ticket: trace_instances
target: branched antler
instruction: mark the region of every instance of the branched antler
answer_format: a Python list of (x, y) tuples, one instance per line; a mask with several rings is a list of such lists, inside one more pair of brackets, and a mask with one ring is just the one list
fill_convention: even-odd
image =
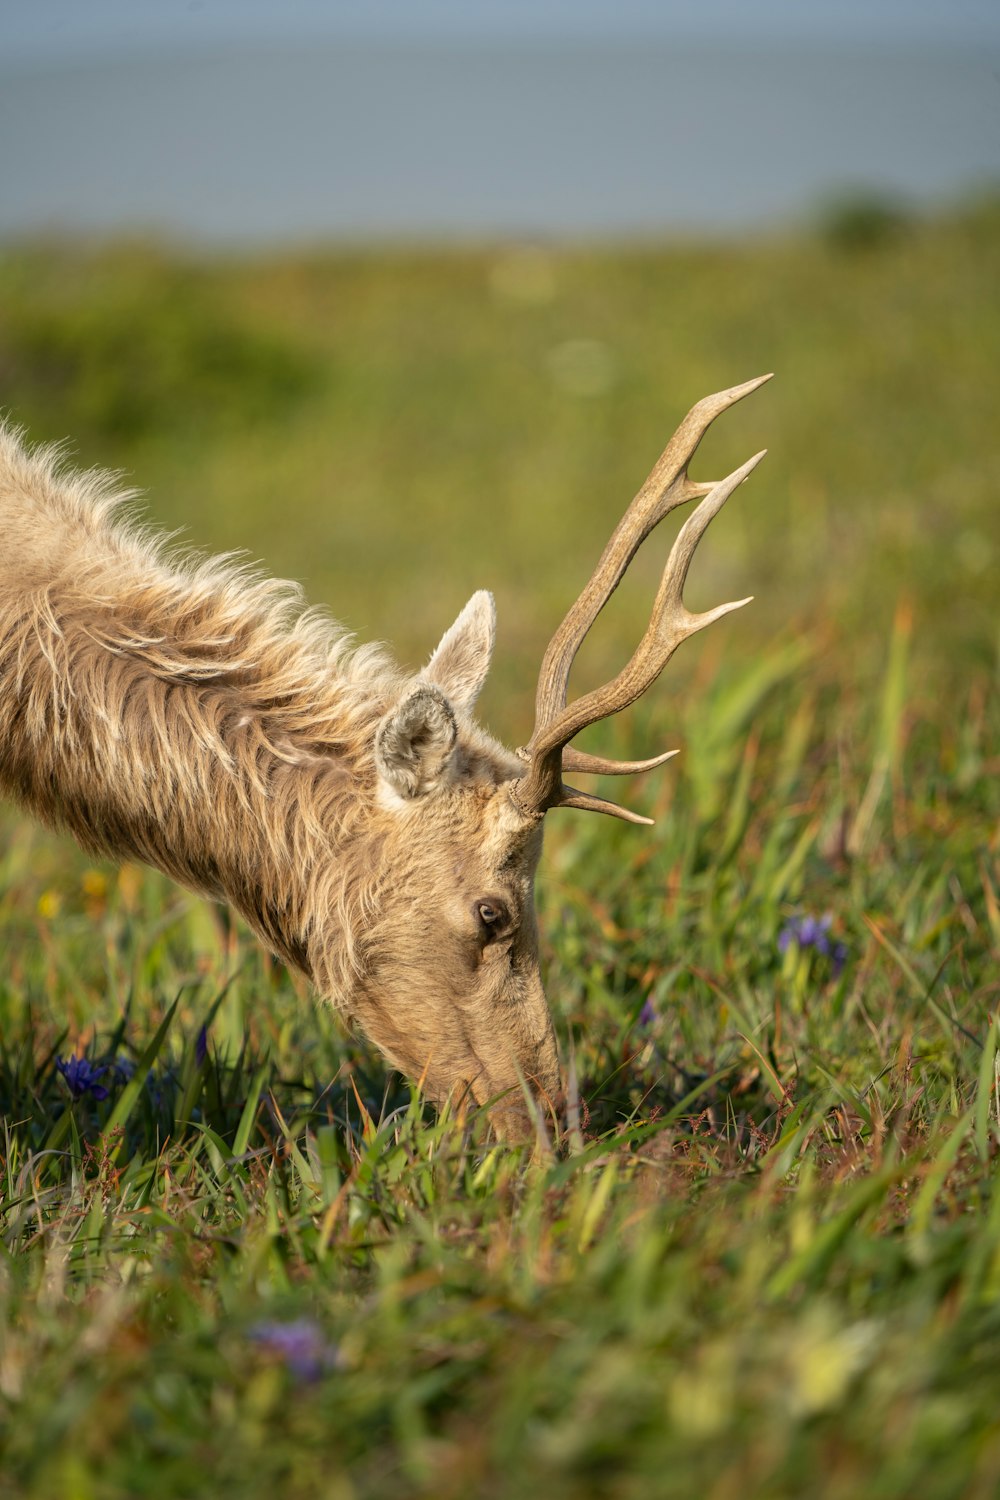
[[(645, 823), (652, 821), (562, 783), (563, 771), (608, 774), (634, 774), (663, 764), (675, 751), (643, 761), (619, 762), (570, 748), (569, 741), (582, 729), (629, 706), (650, 687), (682, 640), (724, 615), (748, 603), (749, 598), (725, 604), (701, 614), (692, 614), (683, 603), (683, 590), (694, 551), (713, 517), (764, 456), (763, 451), (718, 483), (701, 483), (688, 478), (688, 466), (705, 432), (719, 414), (770, 379), (769, 374), (703, 399), (689, 411), (615, 530), (591, 578), (553, 636), (543, 658), (536, 693), (535, 725), (528, 745), (519, 753), (529, 766), (512, 795), (524, 812), (539, 814), (558, 805), (608, 813), (630, 822)], [(627, 666), (610, 682), (567, 705), (568, 681), (572, 663), (588, 631), (618, 585), (640, 545), (671, 510), (693, 499), (702, 500), (679, 532), (668, 557), (647, 630)]]

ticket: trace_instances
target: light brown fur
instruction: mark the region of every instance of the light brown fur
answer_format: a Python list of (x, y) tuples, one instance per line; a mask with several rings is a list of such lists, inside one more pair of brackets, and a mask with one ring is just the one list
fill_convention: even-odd
[(0, 427), (0, 790), (99, 854), (146, 861), (197, 892), (232, 903), (269, 948), (302, 972), (404, 1072), (423, 1080), (432, 1099), (466, 1088), (480, 1102), (506, 1094), (494, 1117), (503, 1132), (521, 1135), (528, 1125), (519, 1079), (550, 1100), (560, 1087), (556, 1047), (538, 968), (532, 884), (541, 846), (541, 814), (527, 815), (509, 795), (526, 767), (474, 723), (470, 711), (488, 668), (493, 636), (492, 600), (475, 594), (422, 673), (408, 677), (376, 646), (352, 650), (341, 628), (306, 610), (295, 586), (263, 578), (229, 559), (200, 561), (169, 554), (122, 509), (129, 498), (107, 476), (68, 473), (53, 450), (28, 451), (11, 429)]

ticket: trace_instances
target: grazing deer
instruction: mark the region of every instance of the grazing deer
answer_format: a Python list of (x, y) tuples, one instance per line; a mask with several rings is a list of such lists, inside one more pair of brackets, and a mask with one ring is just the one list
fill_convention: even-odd
[[(418, 675), (406, 675), (376, 646), (351, 650), (343, 630), (305, 611), (294, 586), (263, 579), (227, 560), (179, 561), (120, 511), (127, 499), (105, 475), (65, 473), (56, 451), (27, 452), (11, 429), (0, 427), (0, 788), (93, 852), (147, 862), (199, 893), (230, 902), (271, 950), (302, 972), (402, 1070), (439, 1101), (457, 1089), (491, 1105), (497, 1132), (512, 1138), (530, 1133), (532, 1114), (521, 1083), (550, 1105), (561, 1088), (557, 1047), (539, 972), (533, 885), (546, 811), (560, 806), (607, 813), (638, 823), (650, 821), (564, 783), (563, 773), (633, 774), (661, 765), (673, 752), (638, 762), (613, 762), (569, 746), (580, 730), (630, 705), (650, 687), (681, 640), (748, 600), (692, 615), (681, 595), (695, 547), (713, 517), (763, 454), (716, 484), (697, 483), (686, 471), (713, 418), (762, 384), (766, 376), (699, 401), (684, 420), (611, 537), (595, 571), (545, 651), (538, 680), (535, 724), (528, 746), (512, 754), (476, 725), (471, 712), (488, 670), (494, 639), (493, 597), (476, 592)], [(644, 539), (671, 509), (700, 497), (669, 553), (647, 632), (615, 680), (568, 704), (568, 676), (578, 648)]]

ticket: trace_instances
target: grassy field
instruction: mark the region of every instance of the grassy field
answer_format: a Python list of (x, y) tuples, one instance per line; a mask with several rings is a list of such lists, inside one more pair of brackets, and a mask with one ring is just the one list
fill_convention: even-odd
[[(685, 647), (647, 702), (591, 739), (635, 756), (677, 743), (680, 759), (628, 790), (655, 830), (553, 813), (538, 892), (547, 988), (580, 1102), (548, 1158), (491, 1146), (481, 1120), (437, 1117), (231, 920), (144, 870), (103, 868), (6, 810), (0, 828), (0, 1495), (91, 1500), (159, 1496), (663, 1498), (721, 1500), (994, 1497), (1000, 1487), (1000, 711), (998, 707), (1000, 212), (994, 199), (932, 224), (843, 217), (811, 236), (736, 247), (335, 254), (198, 263), (150, 246), (29, 247), (0, 256), (0, 400), (41, 439), (72, 435), (81, 461), (123, 467), (148, 491), (148, 513), (201, 548), (247, 548), (359, 631), (419, 663), (474, 587), (493, 587), (500, 612), (500, 653), (484, 716), (511, 743), (524, 739), (543, 645), (677, 420), (697, 397), (773, 368), (778, 378), (718, 423), (693, 469), (712, 478), (767, 444), (770, 456), (705, 538), (688, 589), (695, 608), (754, 592), (756, 604)], [(653, 540), (585, 649), (574, 681), (581, 690), (620, 666), (644, 626), (665, 543)]]

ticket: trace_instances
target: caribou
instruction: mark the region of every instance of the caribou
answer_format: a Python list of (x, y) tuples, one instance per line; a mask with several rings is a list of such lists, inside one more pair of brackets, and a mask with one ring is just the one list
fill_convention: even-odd
[[(616, 527), (589, 581), (548, 643), (538, 675), (534, 727), (525, 747), (511, 752), (476, 724), (473, 712), (495, 645), (493, 596), (476, 592), (418, 673), (405, 673), (379, 646), (354, 646), (344, 629), (305, 607), (297, 586), (269, 579), (232, 560), (182, 557), (136, 522), (126, 492), (106, 473), (69, 471), (58, 448), (31, 450), (9, 424), (0, 429), (0, 790), (101, 857), (146, 862), (202, 896), (230, 903), (268, 948), (299, 972), (434, 1102), (458, 1095), (484, 1106), (499, 1137), (527, 1139), (542, 1112), (559, 1108), (561, 1073), (555, 1033), (540, 974), (533, 888), (546, 814), (558, 807), (600, 812), (641, 824), (651, 821), (564, 781), (565, 775), (634, 775), (662, 765), (675, 751), (644, 760), (614, 762), (571, 745), (582, 729), (626, 708), (650, 688), (681, 641), (749, 600), (691, 613), (682, 598), (694, 550), (712, 519), (764, 455), (755, 456), (718, 483), (690, 479), (688, 465), (713, 419), (771, 378), (765, 376), (700, 400), (686, 416)], [(632, 657), (613, 680), (570, 702), (568, 684), (573, 658), (640, 546), (670, 510), (698, 500), (669, 551), (647, 629)]]

